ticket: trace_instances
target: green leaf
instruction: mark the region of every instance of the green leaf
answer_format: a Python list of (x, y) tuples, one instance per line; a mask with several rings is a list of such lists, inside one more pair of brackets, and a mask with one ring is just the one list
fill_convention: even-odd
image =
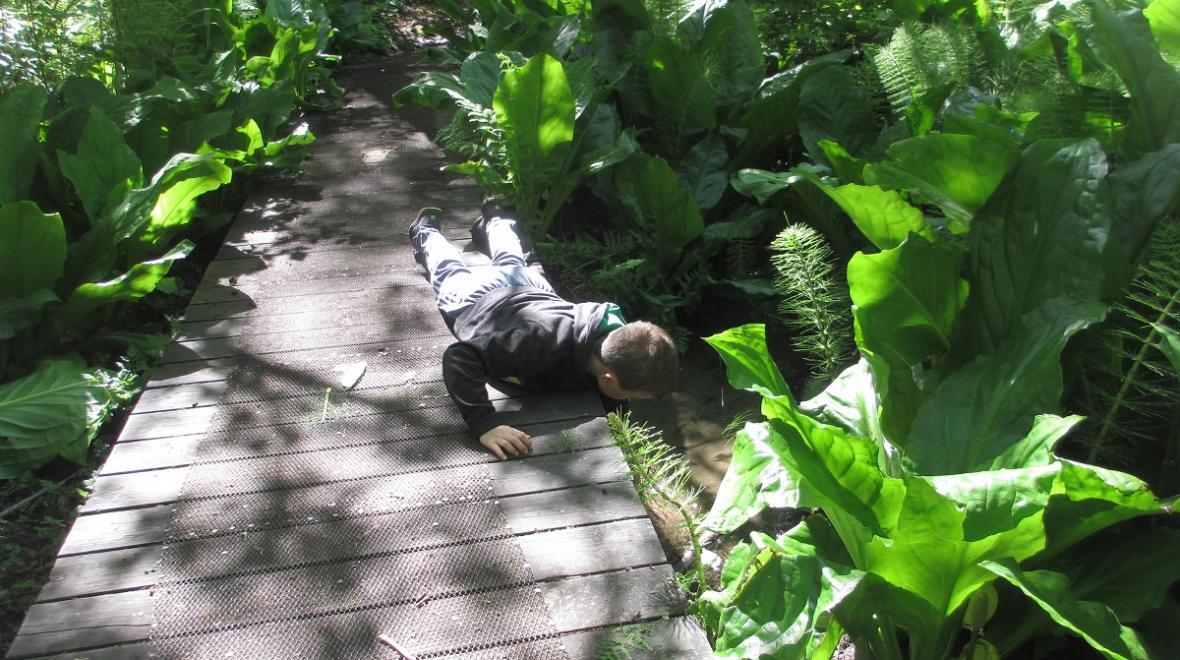
[(686, 52), (670, 39), (661, 37), (652, 41), (647, 53), (645, 64), (650, 94), (656, 115), (656, 129), (671, 148), (678, 152), (687, 137), (712, 128), (716, 125), (716, 111), (717, 99), (710, 83), (703, 59), (700, 55)]
[(97, 418), (105, 400), (100, 388), (92, 384), (85, 366), (79, 358), (45, 360), (32, 375), (0, 386), (0, 479), (13, 478), (45, 463), (61, 453), (77, 455), (76, 444), (84, 447), (89, 440), (86, 427)]
[(828, 66), (817, 71), (802, 83), (799, 99), (799, 133), (812, 160), (817, 163), (830, 164), (819, 143), (823, 140), (831, 140), (841, 145), (851, 156), (856, 156), (872, 146), (879, 131), (869, 103), (844, 67)]
[(196, 208), (197, 198), (230, 182), (233, 174), (231, 168), (217, 160), (212, 160), (207, 163), (208, 170), (204, 175), (187, 177), (177, 181), (160, 193), (152, 207), (148, 221), (139, 236), (139, 240), (145, 247), (152, 248), (165, 243), (177, 231), (190, 223)]
[(1163, 509), (1159, 501), (1143, 481), (1128, 474), (1095, 466), (1059, 459), (1062, 466), (1050, 505), (1045, 515), (1045, 530), (1048, 540), (1045, 555), (1052, 556), (1103, 529), (1120, 522), (1142, 516), (1162, 513)]
[(1111, 216), (1100, 200), (1100, 185), (1107, 172), (1106, 156), (1097, 141), (1065, 142), (1041, 141), (1028, 148), (1012, 172), (973, 221), (968, 262), (968, 278), (971, 294), (953, 340), (956, 365), (994, 350), (1015, 330), (1024, 315), (1044, 302), (1065, 295), (1098, 300), (1103, 290), (1104, 273), (1101, 256), (1110, 231)]
[(32, 201), (20, 201), (0, 206), (0, 273), (5, 273), (0, 279), (0, 297), (25, 298), (42, 289), (52, 289), (62, 273), (66, 257), (66, 241), (64, 225), (59, 214), (44, 214)]
[(59, 313), (62, 325), (68, 328), (78, 327), (93, 311), (101, 306), (124, 300), (131, 300), (141, 298), (154, 291), (161, 280), (166, 276), (174, 261), (187, 257), (195, 247), (190, 241), (184, 240), (161, 258), (137, 264), (121, 276), (104, 282), (83, 284), (77, 287), (66, 300)]
[(1113, 612), (1101, 604), (1077, 599), (1071, 592), (1069, 581), (1065, 575), (1048, 570), (1022, 571), (1017, 563), (1009, 559), (1001, 558), (980, 563), (983, 567), (1010, 582), (1040, 606), (1057, 623), (1078, 634), (1106, 657), (1121, 660), (1147, 660), (1149, 656), (1135, 631), (1120, 624)]
[[(109, 208), (92, 228), (77, 241), (70, 245), (70, 256), (65, 281), (66, 291), (83, 283), (103, 280), (110, 274), (117, 261), (117, 248), (123, 241), (139, 232), (156, 217), (166, 223), (171, 221), (171, 214), (184, 209), (184, 201), (187, 193), (218, 182), (228, 181), (233, 172), (215, 154), (175, 154), (155, 175), (147, 187), (129, 191), (119, 203)], [(161, 195), (176, 188), (166, 202), (158, 205)], [(183, 183), (191, 179), (197, 180), (190, 186)]]
[(684, 187), (690, 190), (700, 209), (705, 210), (712, 208), (721, 198), (729, 183), (729, 173), (727, 167), (729, 157), (724, 142), (718, 134), (711, 134), (691, 148), (679, 164), (677, 175)]
[(579, 182), (625, 160), (638, 151), (639, 147), (630, 130), (622, 130), (616, 108), (610, 104), (598, 104), (589, 116), (583, 115), (581, 122), (576, 126), (574, 163), (576, 168), (569, 178), (570, 182)]
[(45, 91), (34, 85), (25, 85), (14, 88), (0, 103), (0, 152), (5, 156), (0, 161), (0, 205), (27, 199), (37, 162), (38, 144), (38, 129), (47, 99)]
[(932, 230), (920, 210), (910, 205), (895, 191), (887, 191), (877, 186), (863, 186), (855, 184), (847, 184), (833, 188), (813, 177), (813, 181), (847, 213), (857, 227), (874, 245), (883, 250), (898, 247), (912, 232), (927, 239), (933, 239)]
[(469, 100), (484, 107), (493, 107), (495, 91), (500, 82), (502, 72), (499, 57), (494, 53), (482, 51), (471, 54), (464, 62), (460, 71), (459, 81), (461, 85), (462, 95)]
[(661, 264), (666, 270), (682, 258), (682, 248), (704, 232), (704, 221), (692, 196), (680, 183), (671, 167), (661, 158), (637, 152), (627, 160), (615, 166), (612, 172), (615, 186), (622, 204), (628, 211), (637, 225), (654, 233), (656, 251)]
[(736, 389), (751, 391), (767, 396), (790, 396), (790, 391), (781, 373), (766, 349), (765, 326), (761, 324), (747, 324), (704, 338), (720, 355), (726, 366), (728, 382)]
[(734, 173), (731, 177), (731, 184), (738, 193), (755, 197), (760, 204), (764, 204), (778, 192), (805, 178), (802, 174), (792, 172), (780, 173), (757, 169), (743, 169)]
[(820, 394), (800, 404), (800, 409), (810, 417), (821, 423), (838, 427), (855, 436), (872, 440), (876, 444), (883, 446), (885, 441), (881, 428), (879, 413), (881, 406), (874, 383), (874, 374), (867, 361), (862, 359), (856, 364), (846, 369)]
[(1180, 547), (1180, 531), (1161, 527), (1152, 529), (1108, 535), (1101, 543), (1078, 546), (1057, 561), (1071, 577), (1074, 594), (1079, 598), (1099, 602), (1111, 609), (1122, 623), (1138, 621), (1146, 612), (1162, 605), (1172, 584), (1180, 579), (1180, 562), (1175, 560), (1176, 548)]
[(812, 516), (776, 540), (755, 532), (750, 543), (731, 555), (723, 574), (725, 592), (709, 592), (702, 597), (705, 607), (714, 609), (718, 630), (715, 649), (721, 657), (827, 658), (831, 655), (840, 636), (840, 627), (828, 615), (828, 611), (839, 602), (839, 594), (835, 593), (828, 576), (832, 572), (839, 572), (846, 593), (861, 574), (830, 562), (825, 557), (825, 546), (830, 546), (833, 535), (831, 529), (821, 518)]
[(1180, 144), (1171, 144), (1158, 151), (1146, 154), (1135, 160), (1121, 163), (1104, 181), (1111, 194), (1112, 214), (1119, 221), (1112, 223), (1110, 239), (1107, 243), (1104, 258), (1107, 275), (1105, 288), (1107, 301), (1122, 295), (1122, 290), (1130, 281), (1154, 231), (1161, 219), (1180, 202)]
[(759, 88), (766, 69), (754, 13), (746, 3), (732, 3), (721, 6), (709, 14), (701, 39), (692, 49), (709, 63), (709, 72), (715, 98), (725, 114), (746, 108)]
[(967, 283), (959, 276), (965, 254), (961, 251), (944, 245), (936, 245), (918, 236), (912, 236), (898, 247), (872, 255), (857, 253), (848, 264), (848, 279), (850, 295), (858, 310), (856, 321), (871, 324), (856, 335), (874, 353), (901, 358), (894, 366), (901, 368), (914, 365), (929, 356), (948, 350), (952, 324), (967, 298)]
[(889, 189), (903, 189), (940, 208), (948, 219), (952, 231), (965, 234), (972, 218), (997, 188), (1017, 156), (1015, 148), (1006, 143), (999, 143), (974, 136), (938, 133), (892, 143), (887, 151), (891, 160), (865, 167), (866, 181)]
[(720, 485), (712, 507), (702, 525), (723, 534), (732, 532), (767, 507), (779, 508), (798, 507), (801, 502), (798, 483), (783, 467), (768, 444), (772, 431), (767, 423), (749, 424), (735, 435), (732, 451), (732, 459)]
[(125, 190), (143, 184), (143, 175), (140, 159), (124, 139), (124, 133), (98, 106), (92, 106), (75, 155), (58, 151), (58, 160), (63, 173), (73, 184), (90, 219), (97, 219), (108, 202), (112, 191), (121, 187)]
[(572, 142), (574, 130), (574, 100), (561, 62), (548, 55), (536, 55), (524, 66), (506, 72), (496, 90), (493, 103), (499, 123), (506, 129), (506, 148), (520, 178), (526, 178), (533, 172), (543, 169), (546, 162), (560, 146)]
[(1161, 341), (1157, 346), (1169, 361), (1175, 374), (1180, 374), (1180, 332), (1166, 326), (1157, 323), (1152, 326), (1161, 336)]
[(22, 298), (6, 297), (0, 297), (0, 340), (11, 338), (19, 331), (34, 324), (40, 318), (42, 310), (47, 303), (59, 301), (58, 296), (48, 289), (39, 289)]
[(1163, 51), (1176, 55), (1180, 55), (1180, 0), (1153, 0), (1143, 11), (1144, 16), (1148, 19), (1150, 27), (1156, 41)]
[(1107, 7), (1105, 3), (1096, 0), (1089, 3), (1093, 10), (1092, 31), (1099, 55), (1116, 71), (1130, 93), (1132, 117), (1128, 127), (1128, 148), (1144, 153), (1155, 151), (1170, 143), (1180, 142), (1180, 74), (1162, 58), (1151, 32), (1151, 27), (1140, 10), (1116, 12)]
[(1060, 352), (1073, 334), (1103, 318), (1106, 307), (1089, 301), (1054, 299), (1047, 302), (1026, 316), (1007, 342), (992, 354), (982, 356), (951, 374), (937, 386), (918, 410), (905, 449), (914, 469), (921, 474), (952, 474), (987, 469), (1023, 467), (1019, 464), (1006, 464), (1005, 460), (1023, 460), (1037, 455), (1036, 445), (1042, 436), (1030, 434), (1036, 415), (1058, 409), (1062, 388)]

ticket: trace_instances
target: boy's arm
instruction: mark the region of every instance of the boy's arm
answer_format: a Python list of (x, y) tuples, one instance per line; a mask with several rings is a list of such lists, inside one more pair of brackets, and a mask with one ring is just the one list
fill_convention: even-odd
[(443, 374), (447, 389), (469, 427), (478, 438), (481, 445), (502, 460), (510, 455), (517, 456), (530, 452), (532, 448), (531, 440), (527, 434), (509, 426), (497, 424), (495, 409), (488, 400), (486, 389), (487, 377), (486, 368), (478, 351), (466, 344), (457, 343), (447, 348), (443, 358)]
[(447, 348), (443, 357), (443, 376), (448, 392), (458, 408), (465, 422), (476, 436), (480, 437), (498, 425), (495, 410), (488, 398), (486, 388), (488, 377), (482, 357), (476, 349), (468, 344), (457, 342)]

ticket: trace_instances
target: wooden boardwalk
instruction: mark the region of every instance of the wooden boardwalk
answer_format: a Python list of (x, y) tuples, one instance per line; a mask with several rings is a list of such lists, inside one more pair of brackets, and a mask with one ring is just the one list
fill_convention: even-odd
[[(10, 658), (398, 658), (400, 654), (377, 640), (383, 634), (409, 655), (433, 658), (596, 658), (609, 648), (629, 648), (634, 657), (711, 657), (707, 643), (693, 619), (675, 616), (681, 605), (664, 554), (609, 436), (594, 393), (544, 394), (492, 390), (494, 404), (535, 437), (533, 456), (497, 463), (470, 439), (441, 382), (440, 357), (451, 339), (433, 305), (432, 291), (411, 257), (403, 227), (421, 205), (442, 205), (458, 239), (478, 213), (480, 190), (438, 173), (444, 157), (429, 140), (436, 126), (433, 112), (390, 108), (391, 92), (410, 81), (418, 66), (408, 55), (352, 66), (340, 76), (350, 92), (345, 109), (319, 119), (318, 139), (303, 175), (254, 193), (185, 313), (181, 334), (166, 353), (96, 480), (95, 491), (65, 541), (51, 575), (9, 652)], [(344, 387), (364, 367), (353, 389)]]

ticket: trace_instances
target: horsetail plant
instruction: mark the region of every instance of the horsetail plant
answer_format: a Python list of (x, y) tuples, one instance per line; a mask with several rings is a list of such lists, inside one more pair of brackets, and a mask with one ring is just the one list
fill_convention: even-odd
[(852, 352), (850, 305), (846, 286), (833, 275), (832, 252), (820, 234), (806, 224), (794, 223), (786, 226), (771, 244), (774, 254), (770, 260), (778, 273), (773, 283), (781, 298), (779, 309), (787, 325), (796, 332), (791, 342), (815, 372), (813, 383), (826, 386), (846, 365)]

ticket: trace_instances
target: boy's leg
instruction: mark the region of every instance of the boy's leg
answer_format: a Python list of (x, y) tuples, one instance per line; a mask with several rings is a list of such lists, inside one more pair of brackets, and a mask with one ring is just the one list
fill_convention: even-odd
[(553, 291), (552, 287), (538, 271), (529, 267), (518, 231), (518, 223), (512, 211), (498, 200), (489, 200), (482, 206), (482, 231), (486, 237), (488, 252), (494, 266), (500, 271), (505, 285), (528, 286)]
[(411, 239), (416, 259), (426, 270), (436, 296), (438, 306), (446, 318), (453, 318), (477, 299), (475, 295), (478, 286), (470, 270), (464, 263), (459, 252), (441, 232), (438, 209), (423, 209), (411, 227)]

